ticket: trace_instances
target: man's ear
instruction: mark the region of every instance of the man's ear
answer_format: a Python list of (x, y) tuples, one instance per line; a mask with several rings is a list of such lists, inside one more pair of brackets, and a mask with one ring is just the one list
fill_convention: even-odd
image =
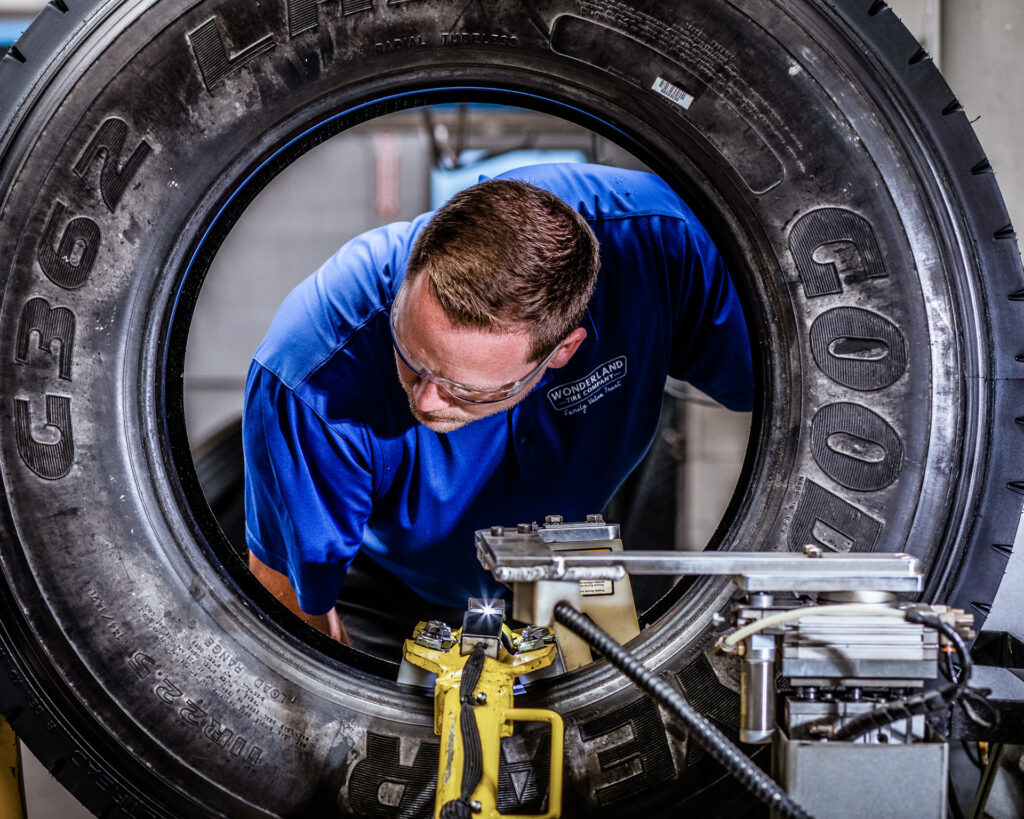
[(587, 331), (581, 327), (576, 329), (566, 338), (550, 361), (548, 367), (557, 369), (566, 365), (573, 356), (581, 344), (587, 337)]

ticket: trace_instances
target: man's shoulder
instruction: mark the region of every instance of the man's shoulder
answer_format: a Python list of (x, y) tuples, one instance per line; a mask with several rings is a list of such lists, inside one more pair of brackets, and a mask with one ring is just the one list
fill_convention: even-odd
[(254, 359), (293, 390), (304, 383), (325, 363), (352, 343), (382, 313), (387, 310), (405, 274), (407, 261), (413, 240), (424, 222), (425, 215), (410, 222), (392, 223), (363, 233), (346, 243), (316, 271), (293, 289), (281, 304), (264, 339), (254, 355)]
[(499, 178), (513, 179), (529, 183), (553, 193), (578, 211), (590, 221), (659, 215), (690, 219), (694, 218), (692, 212), (666, 182), (653, 173), (610, 166), (583, 163), (575, 164), (552, 163), (528, 166), (503, 174)]

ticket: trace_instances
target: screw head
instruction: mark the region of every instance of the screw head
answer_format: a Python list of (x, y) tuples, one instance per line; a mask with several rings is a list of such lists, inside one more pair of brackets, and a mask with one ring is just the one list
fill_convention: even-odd
[(539, 649), (554, 641), (554, 636), (547, 627), (534, 625), (528, 625), (522, 629), (519, 642), (517, 648), (517, 653), (528, 653)]
[(803, 548), (803, 552), (806, 556), (814, 558), (822, 557), (823, 551), (821, 547), (815, 544), (806, 544)]
[(603, 514), (587, 514), (586, 517), (586, 523), (604, 523)]
[(482, 691), (475, 695), (476, 702), (481, 705), (486, 703), (487, 699), (487, 694)]
[(517, 526), (517, 532), (520, 534), (529, 534), (532, 530), (532, 525), (529, 523), (518, 523)]
[(551, 524), (560, 524), (564, 522), (564, 519), (562, 515), (549, 515), (545, 517), (545, 523), (550, 525)]
[(482, 812), (482, 803), (478, 800), (473, 800), (469, 805), (472, 812), (477, 813)]
[(450, 627), (442, 621), (436, 620), (426, 621), (423, 629), (416, 636), (414, 642), (418, 645), (438, 651), (447, 651), (453, 643)]
[(504, 535), (504, 526), (492, 526), (490, 529), (490, 533), (492, 536), (499, 537)]

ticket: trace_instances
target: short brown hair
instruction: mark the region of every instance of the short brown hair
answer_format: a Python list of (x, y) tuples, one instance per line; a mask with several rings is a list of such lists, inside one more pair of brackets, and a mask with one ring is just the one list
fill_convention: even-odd
[(420, 233), (410, 255), (407, 277), (410, 282), (421, 273), (426, 275), (446, 316), (457, 326), (500, 332), (523, 326), (531, 334), (530, 360), (539, 361), (578, 327), (592, 295), (599, 268), (598, 242), (586, 220), (574, 209), (549, 192), (523, 182), (511, 180), (487, 180), (458, 193), (439, 209)]

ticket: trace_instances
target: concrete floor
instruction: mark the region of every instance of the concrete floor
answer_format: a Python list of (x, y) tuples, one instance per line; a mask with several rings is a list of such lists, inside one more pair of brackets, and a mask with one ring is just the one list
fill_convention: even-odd
[(89, 819), (92, 815), (67, 791), (56, 781), (30, 751), (22, 745), (22, 770), (24, 782), (27, 819)]

